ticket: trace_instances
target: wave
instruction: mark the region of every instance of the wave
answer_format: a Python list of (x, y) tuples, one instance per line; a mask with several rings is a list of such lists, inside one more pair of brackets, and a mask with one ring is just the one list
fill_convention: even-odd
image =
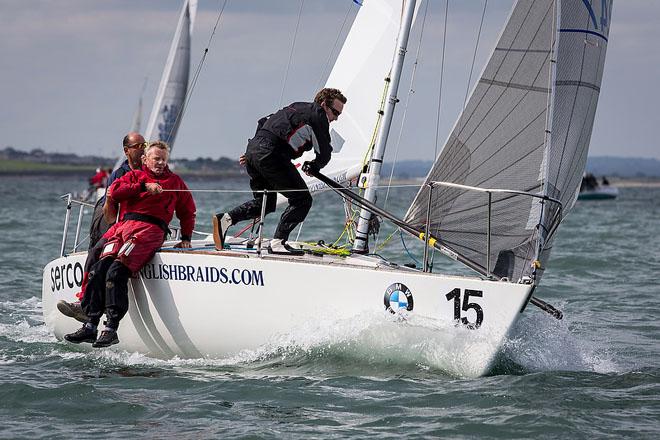
[[(186, 359), (178, 358), (160, 359), (137, 353), (108, 349), (85, 352), (78, 347), (57, 340), (43, 323), (40, 300), (34, 297), (25, 300), (0, 302), (0, 311), (5, 316), (0, 324), (0, 336), (13, 344), (0, 344), (0, 364), (15, 362), (16, 358), (24, 356), (28, 346), (33, 345), (40, 356), (60, 358), (66, 360), (86, 358), (102, 368), (152, 368), (173, 369), (182, 373), (205, 376), (217, 374), (234, 373), (253, 375), (283, 375), (324, 376), (343, 375), (376, 377), (446, 375), (448, 371), (463, 371), (467, 377), (477, 368), (471, 361), (487, 341), (473, 341), (473, 335), (469, 330), (412, 314), (404, 317), (383, 312), (364, 314), (358, 318), (310, 322), (287, 333), (274, 336), (268, 343), (254, 350), (245, 350), (229, 357)], [(603, 373), (616, 372), (622, 368), (613, 360), (606, 341), (588, 339), (580, 329), (579, 317), (558, 321), (529, 309), (518, 322), (505, 343), (492, 374), (524, 374), (534, 372), (565, 370)]]

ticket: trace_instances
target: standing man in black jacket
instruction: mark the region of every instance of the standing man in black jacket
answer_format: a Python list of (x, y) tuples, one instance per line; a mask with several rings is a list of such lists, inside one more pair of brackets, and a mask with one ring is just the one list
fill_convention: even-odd
[(254, 137), (249, 140), (244, 158), (245, 164), (254, 198), (226, 213), (218, 213), (213, 218), (215, 248), (222, 251), (227, 230), (231, 225), (260, 216), (264, 189), (269, 190), (266, 203), (266, 214), (275, 211), (277, 196), (275, 192), (279, 192), (288, 199), (289, 205), (282, 215), (269, 248), (272, 253), (285, 254), (299, 254), (303, 252), (290, 248), (286, 243), (292, 230), (305, 219), (312, 204), (312, 198), (304, 181), (291, 161), (313, 148), (316, 154), (315, 159), (305, 164), (317, 172), (329, 162), (332, 150), (330, 142), (329, 123), (338, 119), (347, 100), (339, 90), (331, 88), (324, 88), (317, 93), (313, 102), (295, 102), (260, 120)]

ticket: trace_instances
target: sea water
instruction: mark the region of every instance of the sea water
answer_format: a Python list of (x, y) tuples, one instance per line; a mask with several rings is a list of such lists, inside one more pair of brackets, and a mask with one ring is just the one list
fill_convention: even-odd
[[(442, 367), (451, 362), (437, 331), (423, 325), (398, 340), (393, 323), (372, 316), (356, 321), (321, 323), (275, 338), (268, 345), (227, 358), (211, 359), (158, 359), (114, 349), (89, 352), (55, 339), (43, 323), (41, 304), (42, 268), (59, 255), (65, 208), (60, 195), (83, 187), (83, 178), (38, 176), (0, 178), (0, 438), (347, 438), (431, 438), (660, 438), (660, 300), (660, 188), (621, 188), (618, 200), (579, 203), (561, 226), (546, 273), (536, 295), (564, 311), (561, 322), (529, 305), (509, 338), (491, 375), (473, 380), (452, 376)], [(333, 242), (342, 232), (343, 210), (330, 192), (317, 200), (299, 236), (303, 240)], [(211, 231), (210, 215), (248, 198), (248, 193), (195, 193), (198, 209), (197, 231)], [(391, 234), (393, 227), (382, 225), (379, 254), (406, 263), (421, 259), (421, 248), (410, 239)], [(380, 204), (402, 214), (417, 188), (402, 185), (380, 195)], [(246, 181), (189, 181), (190, 188), (247, 190)], [(456, 264), (436, 255), (435, 270), (456, 270)], [(273, 229), (278, 216), (269, 216), (269, 228)], [(230, 311), (218, 310), (218, 319)]]

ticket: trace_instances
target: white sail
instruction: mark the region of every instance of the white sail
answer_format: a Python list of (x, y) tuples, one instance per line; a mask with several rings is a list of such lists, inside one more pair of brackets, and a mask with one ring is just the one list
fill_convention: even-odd
[[(323, 173), (341, 182), (356, 179), (360, 174), (368, 148), (372, 143), (382, 101), (386, 91), (386, 78), (391, 68), (396, 39), (402, 16), (402, 0), (382, 0), (380, 1), (365, 1), (359, 11), (326, 83), (326, 87), (332, 87), (341, 90), (348, 100), (341, 117), (331, 124), (331, 132), (333, 151), (331, 162), (324, 168)], [(311, 190), (325, 186), (315, 179), (304, 176)], [(301, 165), (304, 161), (313, 159), (314, 153), (308, 152), (296, 163)]]
[(197, 0), (186, 0), (183, 6), (158, 89), (157, 93), (147, 126), (145, 137), (148, 141), (159, 140), (167, 142), (172, 149), (175, 140), (178, 128), (182, 118), (182, 112), (187, 91), (190, 67), (191, 38), (197, 6)]
[(131, 125), (131, 130), (135, 132), (140, 132), (141, 129), (143, 105), (143, 99), (142, 94), (139, 98), (138, 105), (134, 114), (133, 121)]
[[(141, 131), (143, 106), (143, 97), (141, 93), (138, 101), (138, 105), (134, 114), (133, 119), (131, 125), (131, 131), (139, 133)], [(126, 158), (125, 154), (121, 154), (116, 160), (113, 166), (113, 170), (115, 170), (122, 166)], [(105, 190), (103, 194), (105, 196)]]
[[(571, 210), (577, 198), (586, 163), (588, 151), (602, 79), (609, 35), (609, 24), (613, 0), (605, 0), (588, 2), (575, 0), (562, 0), (560, 4), (556, 58), (556, 70), (553, 85), (553, 105), (551, 119), (550, 144), (548, 149), (544, 182), (544, 194), (559, 199), (563, 206), (563, 217)], [(549, 256), (555, 234), (541, 238), (541, 262), (543, 268)], [(547, 207), (541, 222), (543, 232), (551, 229), (552, 212)]]
[[(611, 8), (611, 1), (589, 3), (582, 0), (520, 0), (516, 4), (480, 79), (425, 182), (441, 181), (486, 188), (504, 188), (546, 195), (561, 200), (565, 214), (573, 203), (584, 167), (599, 89), (607, 43), (607, 26), (603, 30), (598, 20), (605, 21)], [(515, 280), (532, 274), (534, 261), (540, 259), (542, 271), (552, 241), (548, 233), (556, 229), (557, 205), (547, 201), (509, 194), (493, 194), (490, 257), (491, 265), (487, 264), (488, 198), (486, 194), (457, 188), (435, 187), (431, 203), (431, 231), (444, 245), (485, 271), (489, 265), (495, 275)], [(430, 189), (424, 185), (406, 215), (407, 221), (423, 230), (426, 220)]]

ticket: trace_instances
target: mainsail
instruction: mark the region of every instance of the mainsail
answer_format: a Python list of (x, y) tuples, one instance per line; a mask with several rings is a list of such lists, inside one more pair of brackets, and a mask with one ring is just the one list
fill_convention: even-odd
[(191, 38), (197, 6), (197, 0), (186, 0), (184, 3), (156, 96), (147, 126), (145, 137), (148, 141), (160, 140), (168, 143), (171, 149), (175, 140), (178, 128), (182, 118), (182, 112), (185, 100), (188, 84), (190, 65)]
[[(402, 16), (402, 0), (383, 0), (381, 1), (365, 1), (357, 15), (327, 81), (325, 86), (340, 89), (347, 98), (348, 102), (340, 118), (331, 125), (332, 146), (334, 151), (330, 162), (324, 169), (324, 173), (340, 182), (356, 179), (361, 172), (367, 150), (372, 145), (382, 99), (385, 95), (386, 79), (390, 70), (398, 31)], [(308, 184), (313, 192), (317, 186), (325, 186), (314, 179)], [(313, 152), (307, 152), (298, 163), (313, 159)], [(312, 180), (304, 175), (306, 180)]]
[[(490, 271), (497, 276), (516, 280), (528, 276), (539, 280), (551, 249), (559, 213), (564, 216), (574, 204), (585, 164), (600, 87), (607, 45), (612, 0), (592, 2), (584, 0), (518, 0), (483, 72), (440, 154), (406, 215), (405, 220), (422, 231), (425, 227), (429, 202), (429, 182), (440, 181), (485, 188), (503, 188), (533, 193), (561, 200), (563, 211), (554, 202), (508, 193), (492, 193)], [(451, 187), (434, 186), (430, 203), (430, 231), (441, 243), (487, 273), (488, 196), (484, 193)]]

